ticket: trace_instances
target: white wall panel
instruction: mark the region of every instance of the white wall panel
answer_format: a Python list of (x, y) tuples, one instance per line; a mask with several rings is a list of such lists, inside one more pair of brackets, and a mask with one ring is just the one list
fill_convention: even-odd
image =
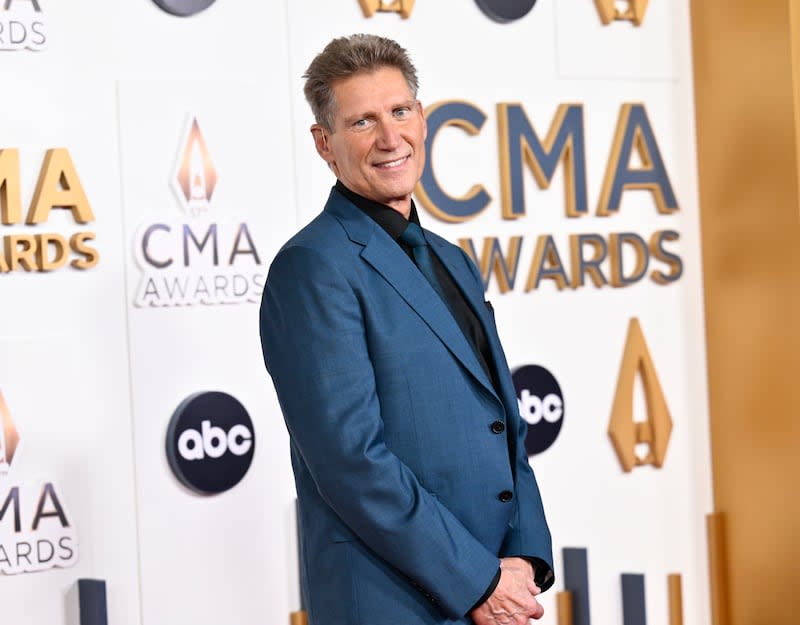
[[(583, 0), (561, 0), (555, 3), (555, 28), (557, 33), (558, 73), (563, 77), (594, 79), (673, 80), (688, 76), (682, 62), (689, 43), (687, 4), (671, 2), (649, 2), (643, 23), (637, 27), (627, 21), (617, 21), (607, 26), (603, 25), (595, 8)], [(620, 7), (626, 2), (616, 2)]]
[[(112, 84), (49, 77), (46, 81), (28, 81), (15, 77), (20, 88), (6, 101), (0, 125), (1, 147), (19, 149), (23, 212), (27, 212), (47, 149), (63, 147), (68, 150), (96, 220), (88, 224), (76, 224), (70, 211), (55, 208), (46, 222), (38, 225), (0, 225), (0, 235), (58, 233), (68, 239), (75, 232), (87, 230), (97, 234), (92, 244), (101, 255), (96, 267), (81, 271), (68, 266), (46, 273), (18, 271), (0, 275), (0, 388), (20, 432), (21, 446), (4, 484), (42, 478), (52, 479), (78, 535), (78, 561), (73, 567), (0, 578), (0, 598), (5, 623), (61, 623), (70, 613), (65, 599), (79, 576), (107, 579), (111, 620), (121, 624), (139, 624), (139, 602), (128, 374), (119, 181), (115, 124), (115, 91)], [(4, 538), (9, 536), (10, 516), (1, 521)], [(30, 524), (32, 511), (27, 510), (25, 522)], [(69, 93), (70, 97), (54, 98), (53, 94)]]
[[(169, 16), (149, 0), (106, 2), (40, 0), (47, 26), (48, 47), (40, 52), (0, 52), (5, 91), (0, 148), (20, 148), (22, 201), (27, 209), (46, 149), (67, 147), (97, 219), (80, 229), (67, 211), (53, 211), (45, 231), (93, 230), (101, 259), (94, 270), (0, 275), (0, 387), (24, 439), (13, 472), (52, 475), (79, 536), (79, 561), (71, 568), (0, 578), (2, 617), (35, 625), (75, 622), (75, 606), (65, 597), (79, 576), (107, 579), (111, 623), (282, 623), (298, 605), (288, 438), (259, 352), (257, 288), (241, 304), (161, 306), (135, 305), (143, 274), (158, 275), (139, 252), (143, 229), (156, 223), (202, 231), (217, 222), (222, 266), (229, 260), (231, 228), (246, 222), (259, 256), (258, 265), (245, 253), (226, 272), (262, 273), (283, 241), (319, 212), (335, 179), (313, 149), (301, 76), (315, 54), (334, 36), (368, 31), (393, 37), (408, 48), (419, 70), (423, 105), (462, 99), (488, 116), (477, 137), (452, 127), (441, 130), (429, 155), (441, 187), (456, 196), (481, 183), (493, 199), (481, 214), (461, 224), (444, 223), (422, 208), (423, 224), (450, 239), (498, 237), (505, 251), (511, 236), (523, 236), (515, 288), (501, 295), (494, 279), (489, 289), (511, 367), (539, 363), (556, 375), (566, 402), (565, 424), (554, 446), (534, 459), (555, 541), (558, 576), (561, 546), (588, 547), (593, 621), (621, 624), (620, 572), (646, 573), (648, 623), (666, 625), (666, 574), (682, 572), (686, 623), (708, 620), (703, 516), (711, 507), (696, 170), (693, 134), (688, 2), (651, 2), (641, 28), (622, 22), (603, 27), (590, 0), (540, 0), (527, 16), (510, 24), (493, 23), (472, 0), (418, 0), (409, 20), (386, 12), (365, 19), (357, 0), (244, 3), (221, 0), (191, 19)], [(192, 392), (222, 390), (242, 401), (253, 420), (257, 447), (250, 471), (236, 488), (211, 498), (192, 494), (171, 474), (164, 451), (167, 423), (178, 404)], [(560, 104), (583, 103), (589, 214), (579, 218), (566, 217), (563, 168), (559, 168), (545, 191), (524, 168), (525, 216), (502, 219), (497, 103), (520, 103), (540, 138), (546, 134)], [(529, 293), (525, 288), (537, 236), (551, 234), (565, 264), (569, 266), (569, 234), (633, 232), (645, 237), (662, 229), (678, 230), (681, 239), (668, 247), (683, 260), (683, 276), (670, 286), (660, 286), (646, 278), (623, 289), (586, 287), (558, 291), (549, 279)], [(664, 469), (641, 468), (623, 475), (606, 433), (629, 317), (639, 318), (675, 423)], [(658, 215), (650, 192), (626, 191), (618, 215), (595, 216), (621, 105), (643, 103), (681, 209), (670, 215)], [(172, 182), (191, 119), (196, 118), (218, 177), (207, 215), (199, 217), (184, 212)], [(215, 273), (205, 253), (172, 275)], [(179, 243), (157, 238), (153, 253), (180, 256)], [(44, 232), (44, 227), (0, 226), (0, 234)], [(546, 624), (556, 623), (553, 591), (545, 595)], [(635, 402), (639, 416), (645, 407), (640, 391)]]
[[(142, 228), (154, 223), (168, 224), (178, 236), (184, 223), (201, 237), (212, 222), (219, 227), (219, 267), (202, 262), (211, 250), (193, 254), (189, 267), (182, 267), (180, 238), (158, 251), (160, 259), (173, 254), (180, 279), (219, 275), (227, 270), (232, 240), (224, 225), (246, 223), (261, 261), (258, 265), (250, 255), (235, 258), (233, 269), (244, 275), (260, 272), (295, 227), (293, 192), (283, 181), (291, 178), (291, 163), (279, 150), (290, 142), (287, 127), (273, 127), (270, 120), (286, 117), (285, 100), (268, 88), (242, 82), (202, 82), (122, 83), (119, 90), (128, 281), (131, 367), (140, 533), (144, 622), (249, 623), (279, 620), (288, 613), (289, 584), (285, 545), (293, 530), (285, 521), (293, 497), (284, 425), (262, 363), (258, 334), (258, 291), (251, 291), (253, 301), (235, 304), (166, 306), (133, 305), (145, 271), (159, 281), (159, 271), (136, 263)], [(172, 475), (164, 452), (167, 427), (172, 414), (186, 397), (199, 391), (223, 391), (236, 397), (247, 409), (254, 423), (256, 448), (253, 464), (241, 483), (226, 493), (206, 497), (191, 493)], [(171, 183), (186, 142), (186, 128), (193, 118), (198, 122), (218, 177), (206, 217), (185, 213)]]

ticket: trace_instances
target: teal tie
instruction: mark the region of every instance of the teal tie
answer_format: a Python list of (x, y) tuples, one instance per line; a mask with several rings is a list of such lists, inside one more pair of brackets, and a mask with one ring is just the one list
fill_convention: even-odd
[(411, 221), (399, 239), (411, 247), (415, 264), (439, 296), (463, 334), (477, 359), (487, 374), (491, 378), (490, 370), (483, 356), (479, 351), (475, 342), (471, 335), (465, 319), (462, 315), (457, 314), (451, 306), (451, 302), (446, 297), (442, 286), (435, 273), (431, 251), (420, 226)]
[(399, 239), (411, 247), (414, 260), (416, 265), (428, 281), (445, 304), (447, 305), (447, 300), (445, 296), (440, 283), (436, 276), (431, 255), (430, 248), (419, 225), (410, 221), (408, 226)]

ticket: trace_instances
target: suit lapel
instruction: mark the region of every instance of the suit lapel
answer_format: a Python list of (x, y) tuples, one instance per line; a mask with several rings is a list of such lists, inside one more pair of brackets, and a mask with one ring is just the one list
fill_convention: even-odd
[(439, 238), (427, 237), (431, 247), (452, 276), (470, 306), (483, 326), (490, 343), (494, 343), (492, 330), (494, 326), (487, 307), (483, 298), (483, 291), (479, 291), (474, 288), (474, 278), (465, 263), (460, 251), (456, 248), (447, 243), (442, 242)]
[[(325, 210), (333, 214), (344, 227), (352, 241), (362, 246), (361, 257), (390, 284), (410, 307), (417, 313), (461, 364), (492, 394), (496, 395), (494, 388), (463, 333), (446, 305), (423, 275), (413, 264), (400, 247), (369, 217), (333, 190)], [(452, 273), (452, 263), (443, 259), (448, 269)], [(454, 276), (464, 292), (462, 281)]]
[[(461, 253), (458, 249), (436, 237), (428, 237), (431, 247), (451, 274), (468, 303), (483, 326), (492, 355), (493, 362), (488, 364), (498, 369), (508, 369), (494, 320), (484, 299), (484, 290), (475, 288), (475, 277), (470, 271)], [(513, 387), (510, 376), (499, 373), (496, 377), (501, 388), (496, 389), (507, 409), (513, 414), (517, 411), (516, 392)]]

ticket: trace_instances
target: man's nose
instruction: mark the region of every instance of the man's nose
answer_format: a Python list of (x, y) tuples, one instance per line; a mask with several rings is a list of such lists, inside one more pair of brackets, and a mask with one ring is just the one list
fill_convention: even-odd
[(395, 121), (390, 119), (391, 120), (381, 120), (377, 125), (377, 132), (376, 143), (379, 148), (385, 150), (392, 150), (398, 147), (401, 143), (400, 133)]

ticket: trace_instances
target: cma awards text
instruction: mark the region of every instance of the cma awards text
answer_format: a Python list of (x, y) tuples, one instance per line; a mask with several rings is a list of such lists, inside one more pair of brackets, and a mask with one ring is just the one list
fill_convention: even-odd
[[(511, 221), (527, 218), (526, 181), (529, 176), (545, 192), (559, 173), (563, 181), (564, 213), (568, 224), (583, 217), (613, 218), (615, 224), (626, 218), (641, 222), (655, 207), (657, 219), (668, 218), (680, 210), (653, 128), (643, 103), (621, 104), (593, 216), (589, 204), (584, 106), (577, 103), (560, 104), (544, 138), (538, 133), (521, 104), (501, 102), (496, 107), (500, 209), (502, 220)], [(533, 244), (524, 245), (524, 235), (510, 236), (504, 244), (495, 236), (484, 236), (482, 242), (463, 237), (458, 243), (480, 268), (487, 289), (493, 276), (501, 293), (511, 291), (522, 281), (517, 281), (521, 251), (525, 250), (530, 258), (524, 289), (528, 293), (549, 280), (559, 290), (581, 288), (591, 283), (596, 287), (629, 287), (648, 276), (655, 284), (666, 285), (681, 279), (684, 264), (676, 249), (681, 235), (673, 229), (659, 228), (640, 233), (630, 227), (612, 233), (597, 225), (604, 232), (538, 233)], [(434, 216), (449, 223), (464, 223), (475, 219), (491, 205), (493, 199), (483, 184), (473, 183), (465, 194), (457, 196), (445, 191), (445, 186), (464, 185), (464, 181), (444, 183), (436, 173), (438, 164), (445, 166), (450, 163), (438, 160), (435, 143), (445, 140), (445, 128), (457, 128), (469, 137), (480, 135), (489, 117), (471, 102), (452, 100), (438, 102), (426, 110), (428, 129), (426, 145), (429, 158), (415, 193), (424, 207)], [(625, 216), (620, 210), (625, 197)]]
[[(64, 232), (64, 223), (69, 224), (69, 218), (63, 219), (63, 215), (54, 216), (52, 222), (57, 223), (61, 232), (39, 232), (42, 225), (50, 222), (52, 209), (64, 209), (69, 212), (73, 221), (78, 224), (86, 224), (94, 221), (95, 217), (69, 153), (64, 147), (47, 150), (43, 160), (35, 189), (23, 223), (33, 231), (18, 231), (2, 235), (2, 249), (0, 255), (0, 273), (19, 271), (34, 272), (50, 272), (63, 268), (68, 262), (73, 269), (86, 270), (95, 267), (100, 257), (98, 251), (90, 244), (95, 238), (94, 232), (83, 230), (76, 232)], [(23, 218), (19, 150), (15, 148), (0, 149), (0, 220), (3, 226), (22, 226)]]
[(189, 223), (181, 221), (149, 224), (140, 229), (135, 241), (135, 256), (144, 273), (134, 302), (138, 306), (167, 306), (201, 304), (227, 304), (259, 301), (266, 278), (260, 257), (247, 223), (213, 222), (205, 218), (196, 218)]
[(76, 533), (52, 482), (40, 484), (31, 483), (12, 486), (0, 496), (0, 573), (13, 574), (46, 570), (55, 566), (62, 567), (71, 566), (77, 560)]

